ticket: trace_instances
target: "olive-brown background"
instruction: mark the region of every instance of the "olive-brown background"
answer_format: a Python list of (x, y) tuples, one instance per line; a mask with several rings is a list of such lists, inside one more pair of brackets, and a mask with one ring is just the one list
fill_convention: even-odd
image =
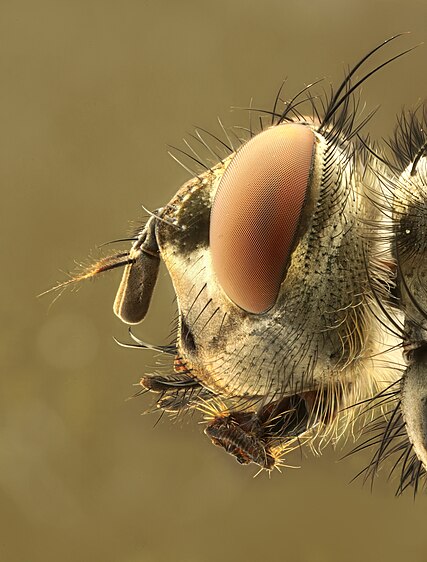
[[(181, 139), (196, 124), (218, 133), (217, 115), (230, 125), (247, 119), (229, 106), (269, 107), (283, 78), (288, 77), (287, 95), (321, 76), (336, 83), (346, 66), (385, 38), (399, 31), (412, 31), (386, 52), (391, 54), (427, 39), (427, 6), (425, 1), (333, 1), (236, 0), (194, 1), (0, 0), (0, 73), (1, 275), (0, 560), (7, 562), (193, 562), (262, 560), (304, 562), (427, 560), (426, 496), (394, 498), (395, 483), (379, 477), (373, 492), (360, 482), (348, 483), (369, 458), (361, 455), (339, 462), (340, 452), (328, 451), (322, 458), (302, 458), (303, 469), (252, 479), (256, 469), (241, 466), (209, 443), (196, 419), (175, 423), (164, 419), (155, 427), (156, 416), (139, 416), (148, 403), (147, 397), (127, 401), (141, 375), (155, 369), (157, 358), (149, 353), (122, 349), (111, 338), (127, 339), (126, 327), (113, 317), (111, 306), (120, 275), (117, 271), (64, 294), (52, 307), (52, 294), (37, 300), (36, 295), (62, 279), (103, 242), (124, 236), (145, 218), (141, 204), (153, 209), (165, 203), (188, 175), (167, 156), (167, 143), (183, 146)], [(416, 104), (426, 93), (427, 47), (422, 47), (384, 70), (363, 88), (369, 107), (382, 104), (369, 129), (376, 138), (390, 132), (400, 106)], [(135, 333), (158, 344), (168, 341), (175, 309), (167, 273), (163, 270), (148, 319)], [(296, 455), (289, 460), (299, 465), (301, 459)]]

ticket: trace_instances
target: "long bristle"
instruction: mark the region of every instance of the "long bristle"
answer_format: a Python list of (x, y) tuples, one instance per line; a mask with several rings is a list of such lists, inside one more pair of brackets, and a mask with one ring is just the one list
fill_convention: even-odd
[(49, 293), (66, 288), (67, 286), (76, 284), (80, 282), (94, 277), (102, 273), (133, 263), (133, 259), (129, 257), (129, 252), (122, 252), (124, 253), (115, 254), (102, 258), (90, 265), (84, 268), (80, 272), (73, 275), (69, 279), (54, 286), (38, 295), (40, 297)]

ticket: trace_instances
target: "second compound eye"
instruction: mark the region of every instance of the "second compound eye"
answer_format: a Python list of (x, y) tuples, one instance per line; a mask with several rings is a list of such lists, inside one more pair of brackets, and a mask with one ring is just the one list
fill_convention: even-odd
[(238, 151), (227, 168), (221, 180), (212, 205), (210, 228), (210, 244), (213, 268), (221, 287), (232, 301), (247, 312), (262, 313), (272, 307), (276, 301), (292, 249), (309, 183), (314, 155), (315, 135), (309, 127), (301, 124), (284, 124), (269, 129), (255, 136)]

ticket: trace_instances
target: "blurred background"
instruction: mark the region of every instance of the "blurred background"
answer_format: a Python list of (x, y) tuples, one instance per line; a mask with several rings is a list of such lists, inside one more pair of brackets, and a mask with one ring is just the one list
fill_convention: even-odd
[[(272, 560), (304, 562), (427, 560), (425, 527), (426, 495), (393, 497), (397, 484), (380, 475), (372, 493), (369, 486), (350, 479), (367, 463), (369, 453), (337, 462), (342, 453), (330, 451), (320, 458), (289, 457), (289, 462), (304, 467), (254, 479), (256, 466), (243, 467), (209, 443), (196, 419), (187, 418), (178, 423), (155, 415), (140, 416), (149, 404), (148, 396), (129, 400), (141, 375), (155, 370), (158, 359), (153, 353), (121, 349), (112, 339), (127, 340), (127, 329), (112, 314), (112, 304), (121, 273), (116, 271), (66, 292), (52, 305), (55, 295), (35, 297), (97, 254), (99, 244), (125, 236), (146, 218), (141, 204), (152, 210), (166, 202), (189, 176), (167, 154), (167, 143), (184, 147), (181, 139), (197, 125), (219, 134), (217, 115), (228, 125), (247, 122), (248, 117), (230, 106), (271, 107), (282, 80), (288, 77), (285, 95), (291, 98), (303, 85), (323, 77), (336, 84), (347, 67), (388, 36), (403, 31), (412, 31), (374, 60), (379, 64), (389, 55), (426, 40), (427, 5), (425, 1), (332, 0), (194, 1), (0, 0), (0, 166), (2, 197), (0, 212), (2, 274), (1, 279), (0, 560), (8, 562), (190, 562)], [(412, 106), (426, 95), (427, 48), (423, 46), (374, 76), (362, 89), (369, 108), (382, 104), (369, 127), (373, 138), (389, 134), (402, 105)], [(163, 269), (148, 318), (134, 333), (152, 343), (168, 343), (175, 309), (170, 281)]]

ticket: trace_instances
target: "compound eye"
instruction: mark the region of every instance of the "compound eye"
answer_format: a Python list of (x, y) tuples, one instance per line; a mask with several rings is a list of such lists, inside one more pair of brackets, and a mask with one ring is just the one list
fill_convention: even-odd
[(213, 268), (220, 285), (231, 300), (247, 312), (262, 313), (271, 308), (276, 301), (291, 253), (310, 178), (314, 153), (315, 136), (310, 128), (301, 124), (284, 124), (269, 129), (257, 135), (245, 144), (235, 155), (222, 177), (212, 205), (210, 228), (210, 244)]

